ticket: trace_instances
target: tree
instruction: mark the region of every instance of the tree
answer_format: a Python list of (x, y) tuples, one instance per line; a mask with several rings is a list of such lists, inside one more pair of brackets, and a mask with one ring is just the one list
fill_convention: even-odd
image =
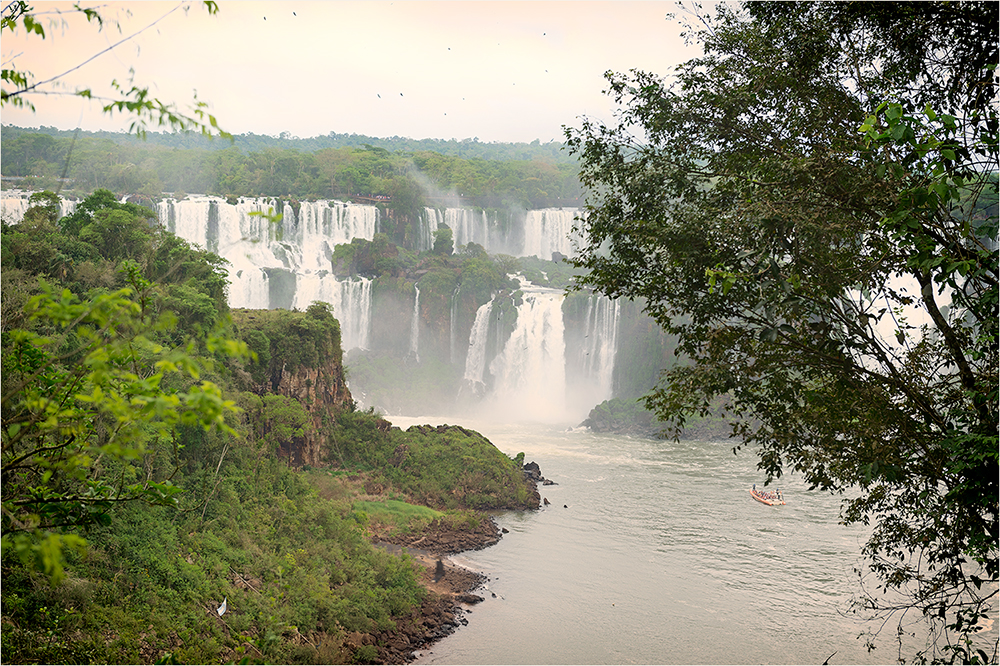
[[(165, 350), (145, 335), (169, 324), (146, 320), (131, 288), (81, 301), (70, 292), (45, 287), (28, 305), (37, 330), (21, 329), (3, 331), (2, 422), (2, 541), (4, 554), (13, 551), (27, 564), (45, 572), (56, 583), (62, 578), (63, 549), (84, 547), (85, 541), (79, 532), (93, 524), (108, 524), (113, 505), (132, 500), (172, 505), (180, 489), (170, 482), (172, 460), (176, 455), (175, 426), (193, 425), (230, 431), (223, 418), (235, 407), (211, 381), (199, 380), (203, 364), (186, 349)], [(208, 350), (236, 352), (242, 348), (235, 342), (208, 337)], [(182, 390), (165, 389), (165, 377), (182, 376)], [(141, 277), (131, 276), (134, 283), (141, 288)]]
[(433, 232), (434, 241), (432, 251), (433, 253), (447, 256), (452, 254), (454, 246), (453, 233), (451, 229), (447, 227), (443, 227)]
[(927, 643), (917, 659), (996, 660), (996, 648), (976, 639), (982, 618), (996, 618), (998, 566), (997, 212), (979, 204), (997, 188), (997, 5), (993, 3), (896, 3), (873, 6), (849, 3), (757, 3), (721, 7), (687, 35), (704, 43), (705, 55), (680, 66), (673, 81), (643, 72), (607, 73), (608, 92), (621, 107), (613, 126), (589, 120), (566, 132), (570, 148), (582, 161), (581, 179), (590, 192), (583, 226), (587, 242), (575, 264), (590, 271), (580, 282), (612, 297), (647, 298), (646, 310), (668, 333), (676, 335), (687, 363), (666, 372), (646, 403), (677, 435), (687, 414), (708, 412), (714, 399), (725, 394), (738, 446), (756, 449), (769, 482), (791, 468), (815, 488), (853, 493), (843, 506), (843, 522), (874, 524), (863, 552), (869, 565), (859, 603), (867, 613), (897, 622), (902, 636), (914, 610), (928, 623)]
[[(129, 132), (145, 138), (149, 124), (176, 130), (197, 130), (206, 136), (230, 136), (219, 128), (216, 118), (207, 111), (207, 104), (196, 98), (189, 113), (181, 112), (172, 104), (164, 102), (151, 95), (149, 88), (116, 81), (111, 81), (111, 88), (117, 94), (116, 98), (96, 98), (90, 88), (78, 89), (72, 94), (89, 99), (97, 99), (103, 103), (102, 111), (107, 114), (117, 112), (132, 116)], [(53, 84), (76, 68), (42, 81), (37, 81), (31, 70), (12, 67), (0, 70), (0, 80), (6, 86), (0, 90), (0, 106), (8, 105), (36, 110), (31, 97), (53, 93)], [(0, 34), (23, 29), (27, 35), (45, 39), (45, 27), (27, 0), (13, 0), (4, 6), (0, 27)], [(106, 20), (99, 10), (74, 4), (71, 10), (84, 15), (88, 23), (96, 24), (99, 30), (104, 28)], [(218, 12), (217, 2), (205, 0), (204, 4), (210, 15)], [(137, 33), (116, 42), (100, 53), (108, 52), (135, 37)], [(171, 13), (186, 5), (179, 3), (146, 29), (150, 28)], [(99, 53), (84, 61), (80, 65), (96, 57)]]

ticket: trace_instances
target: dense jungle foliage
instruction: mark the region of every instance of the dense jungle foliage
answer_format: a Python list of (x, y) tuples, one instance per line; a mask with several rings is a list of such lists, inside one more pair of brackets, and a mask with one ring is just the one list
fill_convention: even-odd
[[(411, 560), (385, 553), (369, 544), (372, 530), (419, 530), (434, 517), (460, 528), (486, 520), (476, 509), (530, 507), (531, 497), (518, 464), (477, 434), (459, 430), (401, 432), (372, 412), (356, 411), (345, 387), (316, 387), (313, 377), (342, 379), (339, 324), (328, 306), (316, 303), (304, 312), (228, 312), (223, 260), (163, 231), (144, 207), (119, 203), (110, 191), (98, 190), (62, 219), (53, 193), (37, 193), (23, 222), (2, 227), (2, 397), (3, 553), (2, 648), (5, 661), (16, 663), (114, 663), (191, 662), (334, 663), (379, 660), (377, 645), (359, 643), (358, 636), (391, 628), (425, 598)], [(389, 527), (380, 524), (386, 499), (415, 509)], [(306, 388), (307, 400), (285, 387)]]
[(165, 192), (213, 194), (224, 197), (265, 196), (304, 199), (379, 197), (394, 212), (410, 215), (423, 207), (461, 201), (466, 205), (541, 208), (576, 201), (581, 195), (574, 161), (556, 160), (545, 152), (528, 152), (525, 157), (508, 159), (486, 158), (471, 153), (449, 156), (423, 148), (391, 150), (372, 144), (304, 148), (297, 145), (215, 141), (209, 146), (177, 148), (142, 142), (121, 135), (120, 140), (99, 135), (59, 136), (6, 126), (1, 129), (4, 149), (3, 176), (36, 189), (46, 188), (87, 193), (96, 188), (108, 188), (120, 195), (136, 195), (156, 200)]

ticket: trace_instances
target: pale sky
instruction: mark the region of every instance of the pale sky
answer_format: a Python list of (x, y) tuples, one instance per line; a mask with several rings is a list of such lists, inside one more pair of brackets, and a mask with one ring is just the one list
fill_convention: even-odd
[[(171, 12), (153, 27), (59, 80), (62, 91), (91, 87), (96, 95), (116, 79), (123, 84), (135, 70), (135, 83), (183, 109), (191, 106), (195, 91), (227, 132), (277, 135), (283, 131), (302, 138), (337, 132), (375, 136), (517, 142), (563, 140), (562, 125), (579, 126), (581, 116), (610, 120), (613, 102), (603, 94), (605, 70), (643, 69), (665, 75), (677, 64), (700, 54), (696, 48), (683, 45), (674, 2), (511, 2), (340, 1), (222, 2), (219, 13), (211, 17), (201, 3), (129, 2), (94, 4), (106, 18), (118, 18), (122, 31), (107, 21), (102, 32), (78, 14), (42, 13), (57, 9), (70, 13), (72, 2), (35, 2), (35, 11), (46, 27), (46, 39), (5, 31), (2, 44), (3, 66), (31, 71), (39, 81), (62, 73)], [(69, 95), (32, 95), (36, 112), (4, 106), (1, 122), (21, 126), (121, 130), (128, 126), (119, 117), (107, 118), (97, 104)]]

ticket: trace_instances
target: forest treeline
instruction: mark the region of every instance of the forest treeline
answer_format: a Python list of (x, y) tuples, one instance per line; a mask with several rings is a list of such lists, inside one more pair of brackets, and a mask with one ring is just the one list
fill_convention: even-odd
[(116, 143), (128, 145), (154, 145), (168, 148), (220, 150), (232, 145), (244, 152), (259, 151), (269, 148), (288, 149), (311, 152), (329, 148), (359, 148), (368, 145), (394, 152), (414, 152), (429, 151), (460, 158), (504, 161), (519, 160), (550, 159), (557, 162), (574, 162), (575, 158), (564, 150), (564, 143), (555, 141), (542, 143), (537, 139), (531, 142), (481, 142), (478, 137), (459, 139), (414, 139), (407, 137), (377, 137), (360, 134), (331, 132), (325, 135), (301, 139), (284, 131), (278, 137), (249, 133), (232, 135), (232, 141), (221, 140), (193, 132), (147, 132), (144, 138), (122, 132), (65, 130), (50, 126), (28, 128), (6, 125), (3, 129), (5, 138), (24, 133), (46, 134), (58, 138), (70, 138), (77, 136), (111, 140)]
[(481, 509), (537, 507), (519, 464), (477, 434), (457, 428), (440, 432), (400, 431), (374, 413), (358, 411), (344, 381), (339, 324), (331, 307), (317, 302), (304, 311), (229, 311), (223, 260), (153, 225), (149, 208), (118, 201), (110, 190), (98, 190), (81, 202), (72, 215), (60, 218), (58, 197), (52, 192), (36, 193), (22, 222), (2, 226), (2, 309), (3, 655), (10, 663), (207, 663), (245, 660), (264, 663), (359, 663), (397, 660), (376, 637), (405, 627), (429, 598), (412, 561), (373, 547), (371, 540), (428, 529), (478, 530), (489, 520)]
[(477, 142), (386, 140), (357, 141), (369, 138), (352, 135), (339, 142), (237, 137), (233, 142), (192, 138), (142, 142), (124, 135), (38, 131), (6, 126), (1, 129), (4, 152), (2, 175), (10, 182), (35, 188), (88, 193), (101, 186), (117, 193), (157, 199), (163, 194), (200, 193), (224, 197), (269, 196), (303, 199), (378, 197), (401, 214), (411, 214), (419, 207), (459, 203), (487, 207), (518, 205), (529, 209), (574, 204), (582, 197), (575, 161), (565, 159), (554, 144), (484, 144)]

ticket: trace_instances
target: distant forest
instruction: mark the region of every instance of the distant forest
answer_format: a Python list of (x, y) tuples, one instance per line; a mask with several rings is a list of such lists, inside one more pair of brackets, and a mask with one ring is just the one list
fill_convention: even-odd
[(303, 200), (329, 198), (375, 198), (388, 201), (388, 206), (407, 213), (422, 205), (520, 206), (530, 208), (578, 205), (582, 196), (577, 166), (556, 143), (509, 144), (398, 138), (381, 139), (359, 135), (331, 135), (309, 139), (244, 135), (210, 141), (200, 135), (149, 133), (145, 142), (125, 133), (67, 131), (46, 127), (38, 129), (2, 126), (4, 187), (58, 190), (67, 195), (84, 195), (100, 187), (154, 201), (165, 194), (210, 194), (232, 199), (237, 197), (270, 196)]

